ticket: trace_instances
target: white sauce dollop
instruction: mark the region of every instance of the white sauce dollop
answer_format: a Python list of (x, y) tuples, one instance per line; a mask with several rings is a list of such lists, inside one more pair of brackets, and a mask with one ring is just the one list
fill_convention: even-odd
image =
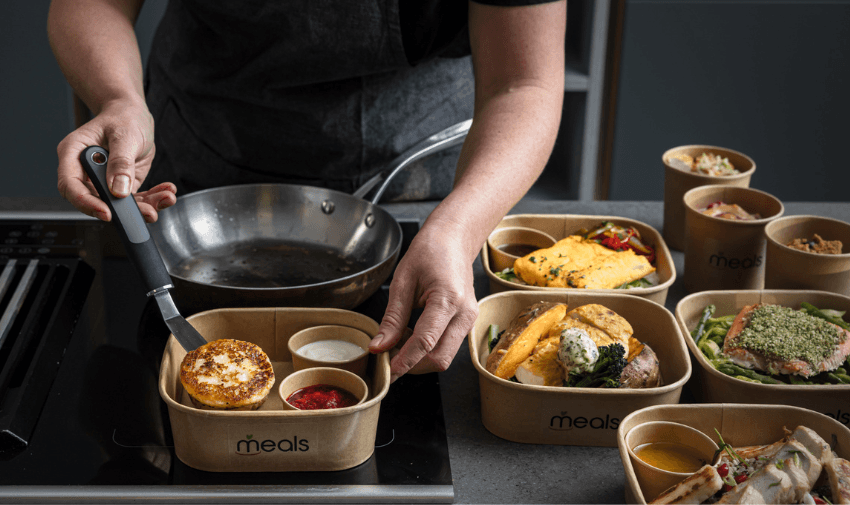
[(324, 361), (339, 362), (351, 360), (359, 357), (364, 354), (365, 350), (358, 345), (350, 342), (339, 340), (321, 340), (304, 345), (296, 351), (300, 355), (306, 358), (318, 361)]
[(569, 328), (562, 331), (560, 338), (559, 359), (568, 372), (575, 371), (582, 374), (591, 371), (598, 358), (598, 350), (596, 345), (584, 330), (577, 328)]

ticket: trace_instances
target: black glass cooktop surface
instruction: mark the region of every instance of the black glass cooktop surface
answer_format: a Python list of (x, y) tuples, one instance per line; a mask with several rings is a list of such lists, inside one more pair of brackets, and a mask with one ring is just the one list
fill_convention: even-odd
[[(449, 502), (454, 499), (438, 374), (406, 375), (391, 386), (381, 405), (374, 454), (363, 464), (342, 472), (311, 472), (210, 473), (190, 468), (176, 457), (166, 407), (157, 390), (159, 364), (168, 332), (154, 303), (147, 300), (136, 273), (110, 239), (100, 238), (108, 231), (92, 221), (39, 221), (39, 236), (50, 232), (50, 238), (73, 240), (77, 250), (94, 273), (88, 291), (66, 294), (80, 306), (79, 317), (70, 322), (59, 319), (55, 326), (73, 328), (51, 375), (32, 370), (27, 380), (38, 381), (44, 374), (47, 394), (43, 404), (38, 406), (32, 431), (17, 448), (0, 454), (0, 498), (90, 502), (97, 499), (168, 501), (256, 501), (295, 502), (410, 501)], [(14, 260), (25, 263), (35, 253), (44, 261), (58, 255), (64, 257), (75, 248), (20, 252), (27, 244), (16, 241), (0, 253), (0, 264)], [(355, 310), (380, 321), (387, 299), (386, 285)], [(28, 229), (30, 222), (0, 222), (0, 238), (24, 239), (27, 233), (8, 233)], [(407, 243), (418, 227), (416, 222), (402, 223)], [(85, 239), (97, 236), (97, 247), (83, 247)]]

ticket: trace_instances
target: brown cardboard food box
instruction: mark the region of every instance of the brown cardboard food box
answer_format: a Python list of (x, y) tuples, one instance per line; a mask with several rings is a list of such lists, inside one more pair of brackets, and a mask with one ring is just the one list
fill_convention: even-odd
[[(670, 248), (682, 251), (685, 246), (685, 210), (682, 198), (686, 192), (698, 186), (713, 185), (725, 185), (743, 187), (748, 187), (752, 176), (756, 168), (755, 162), (749, 157), (739, 152), (715, 146), (699, 145), (687, 145), (670, 149), (662, 155), (662, 161), (664, 165), (664, 213), (663, 236)], [(695, 158), (704, 153), (709, 153), (729, 158), (730, 163), (742, 173), (726, 176), (713, 176), (689, 172), (670, 166), (667, 160), (678, 154), (686, 154)]]
[(846, 427), (850, 422), (850, 384), (813, 385), (774, 385), (748, 382), (731, 377), (716, 370), (697, 347), (689, 333), (696, 327), (706, 305), (715, 305), (714, 317), (739, 313), (744, 306), (760, 303), (770, 303), (800, 309), (802, 302), (807, 302), (821, 309), (850, 310), (850, 297), (819, 291), (765, 290), (743, 290), (739, 291), (708, 291), (690, 295), (681, 300), (676, 306), (676, 317), (694, 361), (694, 379), (691, 384), (695, 396), (699, 401), (713, 403), (725, 402), (759, 404), (783, 404), (804, 407), (824, 414), (837, 420)]
[[(804, 289), (828, 291), (843, 294), (850, 293), (850, 224), (839, 220), (817, 216), (787, 216), (771, 221), (765, 228), (766, 242), (765, 273), (765, 289)], [(796, 239), (813, 239), (815, 234), (828, 241), (842, 241), (842, 254), (819, 254), (798, 250), (786, 245)]]
[(168, 408), (176, 454), (181, 461), (196, 469), (215, 472), (324, 471), (340, 470), (354, 467), (366, 461), (373, 453), (381, 401), (388, 391), (390, 382), (389, 358), (387, 353), (370, 356), (369, 370), (366, 379), (370, 394), (365, 402), (352, 407), (317, 411), (300, 411), (284, 410), (276, 389), (281, 380), (293, 371), (292, 357), (286, 343), (291, 335), (308, 327), (331, 324), (354, 327), (374, 337), (378, 330), (378, 324), (366, 316), (348, 310), (316, 308), (236, 308), (211, 310), (194, 315), (187, 319), (209, 341), (221, 338), (232, 338), (251, 342), (261, 347), (272, 361), (276, 382), (265, 403), (256, 411), (221, 411), (201, 410), (193, 407), (179, 380), (179, 368), (186, 352), (171, 335), (166, 345), (160, 370), (159, 391)]
[(837, 444), (832, 448), (841, 458), (850, 459), (850, 430), (845, 426), (826, 416), (803, 408), (781, 405), (710, 404), (695, 405), (667, 405), (651, 407), (633, 412), (622, 421), (618, 429), (618, 446), (626, 477), (625, 502), (632, 504), (644, 504), (653, 500), (655, 496), (644, 496), (641, 489), (642, 484), (636, 475), (625, 442), (625, 436), (631, 428), (643, 423), (653, 421), (673, 421), (698, 429), (719, 443), (715, 430), (719, 431), (725, 442), (735, 447), (770, 444), (779, 440), (784, 436), (783, 427), (792, 430), (799, 426), (805, 426), (817, 432), (825, 441)]
[(552, 288), (519, 284), (502, 279), (496, 276), (491, 267), (488, 248), (485, 243), (481, 253), (482, 263), (490, 282), (490, 292), (494, 293), (511, 290), (518, 291), (534, 291), (567, 293), (579, 291), (583, 293), (624, 293), (648, 299), (664, 305), (670, 287), (676, 279), (676, 270), (669, 250), (659, 232), (649, 225), (636, 220), (614, 216), (556, 215), (544, 214), (517, 214), (505, 216), (495, 229), (506, 227), (523, 227), (536, 229), (544, 232), (559, 240), (578, 232), (581, 228), (592, 229), (604, 221), (610, 221), (622, 226), (632, 226), (639, 231), (643, 243), (655, 248), (657, 260), (655, 265), (659, 280), (658, 285), (645, 288), (621, 289), (597, 289), (591, 290), (567, 288)]
[[(525, 443), (614, 447), (616, 443), (616, 429), (623, 418), (632, 411), (652, 405), (678, 403), (683, 386), (691, 375), (691, 366), (680, 330), (671, 313), (662, 306), (647, 299), (622, 294), (574, 292), (510, 291), (491, 295), (479, 301), (479, 316), (468, 338), (472, 362), (479, 374), (482, 420), (485, 427), (496, 436), (512, 441)], [(634, 389), (573, 388), (538, 386), (518, 383), (496, 377), (484, 368), (489, 354), (487, 342), (488, 328), (493, 323), (506, 330), (512, 319), (523, 309), (539, 301), (566, 302), (569, 311), (584, 304), (596, 303), (606, 306), (626, 319), (634, 329), (634, 337), (650, 346), (657, 353), (664, 385), (654, 388)]]
[[(755, 189), (715, 185), (695, 188), (687, 192), (683, 198), (686, 214), (686, 234), (684, 284), (688, 292), (718, 289), (760, 289), (764, 287), (765, 225), (784, 214), (784, 206), (776, 197)], [(701, 213), (708, 205), (718, 201), (739, 205), (748, 212), (760, 214), (761, 218), (749, 221), (727, 219), (709, 216)]]

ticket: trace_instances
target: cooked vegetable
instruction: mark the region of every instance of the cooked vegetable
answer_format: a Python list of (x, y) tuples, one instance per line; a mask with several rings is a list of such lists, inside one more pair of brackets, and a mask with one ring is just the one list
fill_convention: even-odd
[(693, 337), (696, 343), (699, 344), (706, 331), (706, 324), (708, 320), (713, 314), (716, 309), (715, 305), (708, 305), (704, 310), (695, 330)]
[(498, 325), (493, 325), (491, 324), (488, 328), (488, 350), (491, 352), (498, 342), (501, 337), (502, 333), (500, 333)]
[(660, 371), (660, 364), (654, 351), (648, 345), (643, 344), (642, 349), (638, 355), (632, 359), (624, 369), (620, 377), (620, 381), (621, 387), (632, 388), (642, 388), (657, 387), (662, 385), (662, 379)]
[(628, 364), (625, 358), (625, 349), (621, 344), (616, 343), (608, 346), (598, 348), (599, 356), (591, 371), (585, 374), (570, 374), (567, 382), (569, 387), (593, 387), (616, 388), (620, 387), (620, 378), (623, 371)]
[(563, 303), (547, 302), (538, 302), (524, 310), (516, 316), (491, 352), (487, 360), (486, 369), (498, 377), (505, 379), (509, 379), (515, 375), (517, 367), (530, 356), (535, 347), (542, 338), (547, 336), (551, 327), (566, 315), (567, 305)]
[(718, 371), (731, 376), (741, 376), (766, 384), (784, 384), (782, 382), (766, 375), (759, 374), (753, 370), (747, 369), (731, 363), (723, 363), (716, 367)]
[(600, 226), (593, 230), (589, 231), (583, 229), (578, 232), (583, 238), (594, 241), (614, 251), (620, 251), (631, 250), (640, 255), (645, 256), (650, 263), (654, 263), (656, 258), (655, 250), (642, 242), (639, 231), (633, 227), (622, 227), (608, 221), (604, 221)]
[(839, 311), (821, 310), (805, 301), (801, 305), (802, 309), (807, 313), (813, 316), (823, 319), (839, 326), (847, 330), (850, 330), (850, 325), (842, 319), (843, 312), (839, 313), (842, 315), (836, 315)]

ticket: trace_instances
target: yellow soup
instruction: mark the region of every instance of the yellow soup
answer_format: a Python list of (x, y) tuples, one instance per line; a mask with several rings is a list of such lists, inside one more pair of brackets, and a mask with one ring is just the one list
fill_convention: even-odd
[(701, 457), (697, 450), (692, 447), (682, 444), (666, 442), (655, 442), (653, 443), (644, 444), (634, 448), (634, 452), (637, 457), (646, 463), (654, 467), (671, 472), (682, 473), (694, 473), (707, 463)]

